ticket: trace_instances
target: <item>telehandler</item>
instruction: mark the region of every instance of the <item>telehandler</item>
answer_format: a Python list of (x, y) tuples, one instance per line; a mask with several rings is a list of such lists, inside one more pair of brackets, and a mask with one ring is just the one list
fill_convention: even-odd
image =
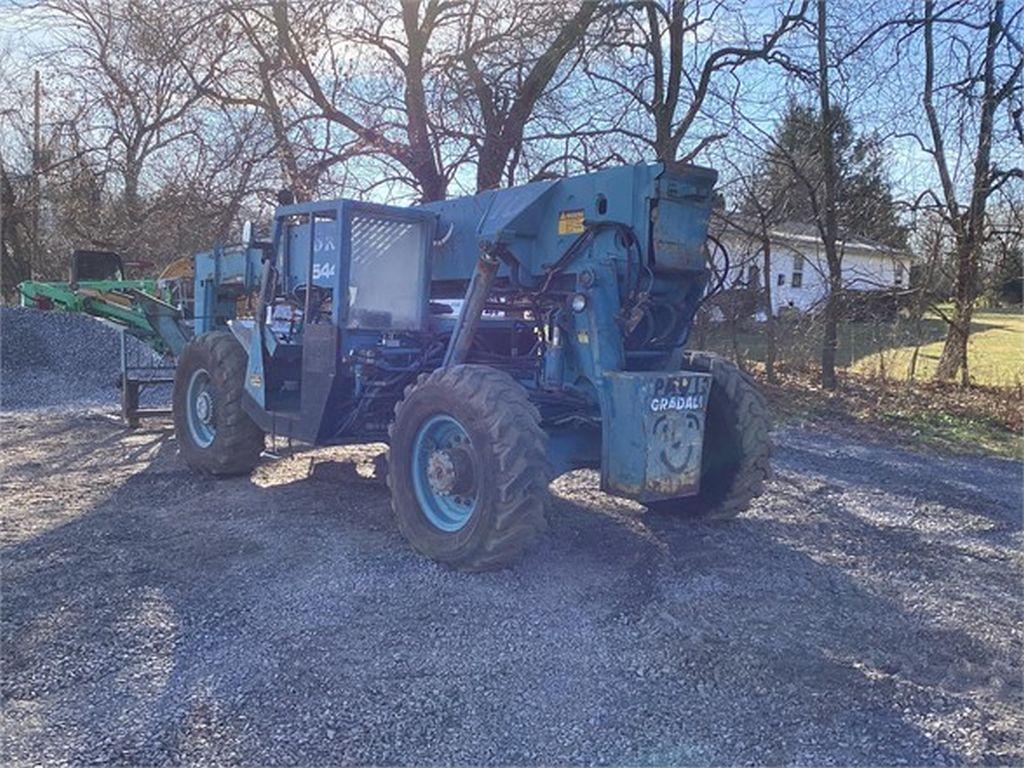
[(173, 412), (180, 452), (192, 467), (215, 476), (248, 473), (258, 463), (268, 433), (319, 446), (384, 440), (388, 445), (387, 480), (398, 525), (411, 546), (434, 560), (471, 571), (501, 567), (512, 561), (545, 526), (544, 507), (550, 478), (581, 466), (599, 469), (602, 490), (665, 512), (729, 517), (746, 509), (769, 475), (769, 422), (764, 400), (749, 377), (725, 360), (685, 348), (695, 314), (715, 282), (707, 243), (716, 172), (702, 167), (638, 164), (409, 207), (393, 207), (346, 199), (279, 205), (268, 239), (256, 238), (247, 226), (242, 244), (198, 254), (194, 259), (194, 306), (175, 374)]

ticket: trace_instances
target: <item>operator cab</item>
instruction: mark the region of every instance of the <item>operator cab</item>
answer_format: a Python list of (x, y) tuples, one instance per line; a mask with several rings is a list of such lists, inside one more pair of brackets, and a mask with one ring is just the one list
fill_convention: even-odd
[(121, 281), (125, 280), (125, 272), (122, 257), (114, 251), (77, 249), (72, 252), (70, 271), (70, 283), (75, 286), (82, 282)]
[(281, 205), (275, 213), (272, 241), (263, 243), (252, 240), (250, 229), (247, 250), (260, 249), (264, 254), (256, 316), (246, 329), (233, 322), (232, 329), (249, 352), (245, 389), (259, 409), (255, 418), (272, 419), (275, 431), (313, 442), (345, 427), (334, 415), (351, 415), (351, 407), (344, 406), (359, 397), (368, 402), (362, 368), (372, 365), (378, 373), (410, 366), (423, 349), (420, 344), (404, 344), (403, 335), (427, 333), (429, 318), (430, 249), (437, 218), (428, 212), (345, 200)]

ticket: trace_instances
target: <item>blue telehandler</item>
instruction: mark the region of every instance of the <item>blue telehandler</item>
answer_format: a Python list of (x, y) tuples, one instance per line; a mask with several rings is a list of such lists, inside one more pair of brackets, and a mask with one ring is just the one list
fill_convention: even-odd
[(685, 348), (695, 314), (715, 281), (707, 243), (716, 172), (702, 167), (638, 164), (409, 207), (394, 207), (347, 199), (279, 205), (268, 239), (256, 238), (247, 226), (241, 244), (195, 255), (191, 337), (178, 354), (173, 401), (175, 429), (182, 456), (194, 468), (215, 475), (247, 474), (258, 463), (268, 433), (319, 446), (379, 441), (388, 443), (387, 480), (398, 526), (413, 548), (436, 560), (466, 570), (498, 569), (514, 559), (545, 526), (544, 504), (551, 477), (574, 468), (599, 468), (602, 489), (662, 512), (729, 517), (747, 508), (769, 475), (769, 422), (765, 402), (749, 377), (726, 360)]

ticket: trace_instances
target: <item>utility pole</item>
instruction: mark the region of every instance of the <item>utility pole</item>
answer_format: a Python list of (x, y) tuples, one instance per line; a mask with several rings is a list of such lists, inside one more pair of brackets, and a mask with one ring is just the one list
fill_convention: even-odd
[(32, 180), (31, 184), (32, 194), (31, 245), (29, 268), (30, 278), (35, 278), (35, 271), (39, 261), (39, 230), (41, 201), (40, 186), (40, 178), (42, 167), (41, 132), (41, 83), (40, 74), (37, 69), (34, 73), (34, 107), (33, 130), (32, 163)]

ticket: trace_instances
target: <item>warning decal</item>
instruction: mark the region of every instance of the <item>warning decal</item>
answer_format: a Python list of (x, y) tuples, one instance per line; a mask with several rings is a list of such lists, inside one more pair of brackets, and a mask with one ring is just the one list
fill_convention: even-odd
[(578, 234), (584, 232), (584, 211), (581, 209), (575, 210), (560, 211), (558, 219), (558, 235)]

